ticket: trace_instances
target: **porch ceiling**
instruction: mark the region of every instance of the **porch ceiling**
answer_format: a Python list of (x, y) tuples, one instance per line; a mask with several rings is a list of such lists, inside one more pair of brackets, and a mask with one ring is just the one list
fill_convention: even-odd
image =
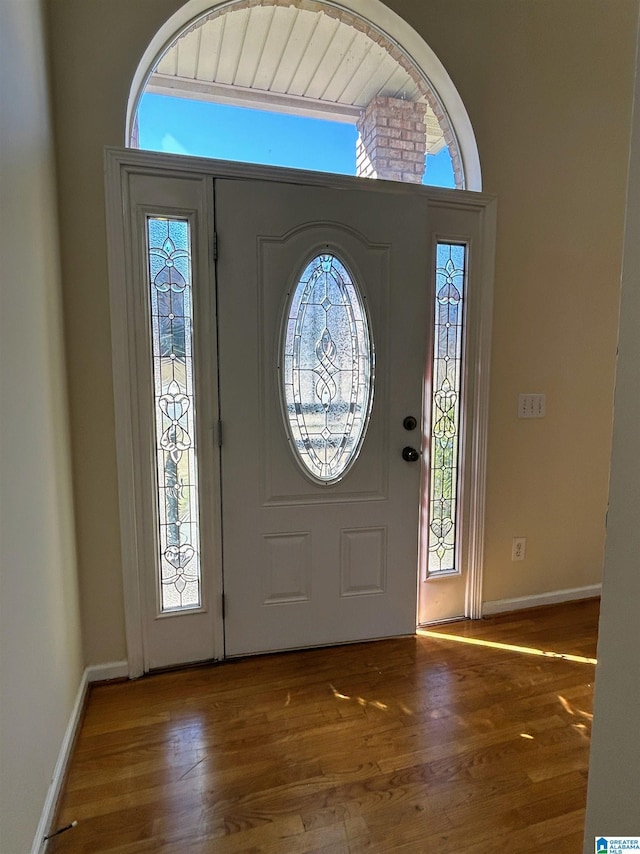
[(291, 5), (253, 5), (216, 12), (196, 24), (172, 44), (159, 61), (145, 91), (282, 112), (295, 113), (354, 124), (362, 109), (375, 97), (381, 95), (425, 103), (427, 107), (426, 128), (428, 153), (436, 154), (444, 145), (443, 132), (425, 96), (426, 85), (407, 57), (381, 34), (358, 20), (359, 29), (342, 20), (338, 9), (313, 2), (304, 2), (304, 8)]

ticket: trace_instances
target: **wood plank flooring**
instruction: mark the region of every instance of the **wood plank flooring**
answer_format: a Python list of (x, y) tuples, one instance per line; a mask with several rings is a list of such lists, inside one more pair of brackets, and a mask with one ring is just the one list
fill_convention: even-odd
[[(93, 687), (72, 761), (57, 826), (77, 820), (78, 826), (49, 842), (49, 853), (192, 854), (236, 852), (278, 854), (384, 852), (471, 854), (508, 850), (512, 854), (581, 854), (594, 674), (594, 664), (509, 649), (513, 646), (594, 659), (599, 604), (592, 600), (475, 621), (444, 625), (427, 635), (333, 648), (259, 657)], [(494, 643), (490, 646), (466, 643), (464, 639)]]

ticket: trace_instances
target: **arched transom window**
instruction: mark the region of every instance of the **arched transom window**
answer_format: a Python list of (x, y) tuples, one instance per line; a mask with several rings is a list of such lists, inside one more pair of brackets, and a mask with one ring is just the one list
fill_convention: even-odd
[(134, 96), (135, 108), (130, 119), (130, 145), (137, 147), (355, 174), (361, 176), (469, 189), (464, 160), (456, 130), (445, 104), (426, 73), (397, 41), (372, 21), (331, 3), (314, 0), (240, 0), (215, 6), (183, 28), (156, 57), (139, 93)]

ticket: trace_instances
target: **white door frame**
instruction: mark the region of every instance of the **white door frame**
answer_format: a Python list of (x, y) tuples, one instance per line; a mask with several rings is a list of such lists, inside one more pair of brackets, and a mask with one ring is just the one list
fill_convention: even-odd
[[(144, 648), (141, 591), (141, 571), (146, 533), (140, 517), (140, 455), (137, 451), (138, 393), (132, 354), (135, 330), (127, 308), (127, 283), (136, 260), (130, 257), (130, 242), (122, 227), (123, 213), (127, 205), (129, 181), (132, 175), (183, 176), (201, 180), (212, 194), (213, 179), (222, 177), (321, 186), (338, 189), (356, 186), (372, 193), (424, 194), (440, 205), (478, 210), (485, 249), (475, 260), (480, 290), (468, 315), (473, 330), (466, 353), (468, 368), (473, 377), (466, 403), (474, 430), (464, 440), (470, 475), (466, 485), (468, 516), (464, 527), (468, 538), (465, 617), (478, 618), (482, 612), (482, 589), (490, 353), (491, 337), (496, 199), (487, 194), (346, 177), (323, 173), (242, 164), (119, 148), (107, 148), (105, 152), (106, 203), (117, 459), (125, 622), (130, 679), (144, 673)], [(222, 564), (220, 559), (215, 575), (214, 595), (219, 597), (215, 657), (223, 657), (222, 595)]]

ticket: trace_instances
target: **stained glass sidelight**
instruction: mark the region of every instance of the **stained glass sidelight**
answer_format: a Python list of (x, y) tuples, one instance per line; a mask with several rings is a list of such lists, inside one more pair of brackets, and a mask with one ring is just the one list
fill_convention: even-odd
[(160, 599), (162, 612), (193, 608), (201, 605), (197, 460), (196, 456), (192, 336), (193, 313), (191, 268), (190, 225), (187, 220), (147, 217), (147, 229), (155, 409), (155, 431), (158, 491), (158, 506), (160, 566)]
[(281, 369), (283, 394), (290, 443), (298, 460), (313, 479), (327, 484), (339, 481), (359, 453), (367, 426), (373, 398), (374, 354), (367, 316), (359, 289), (344, 264), (333, 254), (321, 254), (313, 258), (306, 266), (288, 302), (286, 313)]
[(438, 242), (436, 260), (435, 307), (431, 433), (431, 453), (428, 545), (428, 575), (456, 572), (456, 531), (458, 483), (463, 334), (463, 306), (466, 275), (466, 245)]

